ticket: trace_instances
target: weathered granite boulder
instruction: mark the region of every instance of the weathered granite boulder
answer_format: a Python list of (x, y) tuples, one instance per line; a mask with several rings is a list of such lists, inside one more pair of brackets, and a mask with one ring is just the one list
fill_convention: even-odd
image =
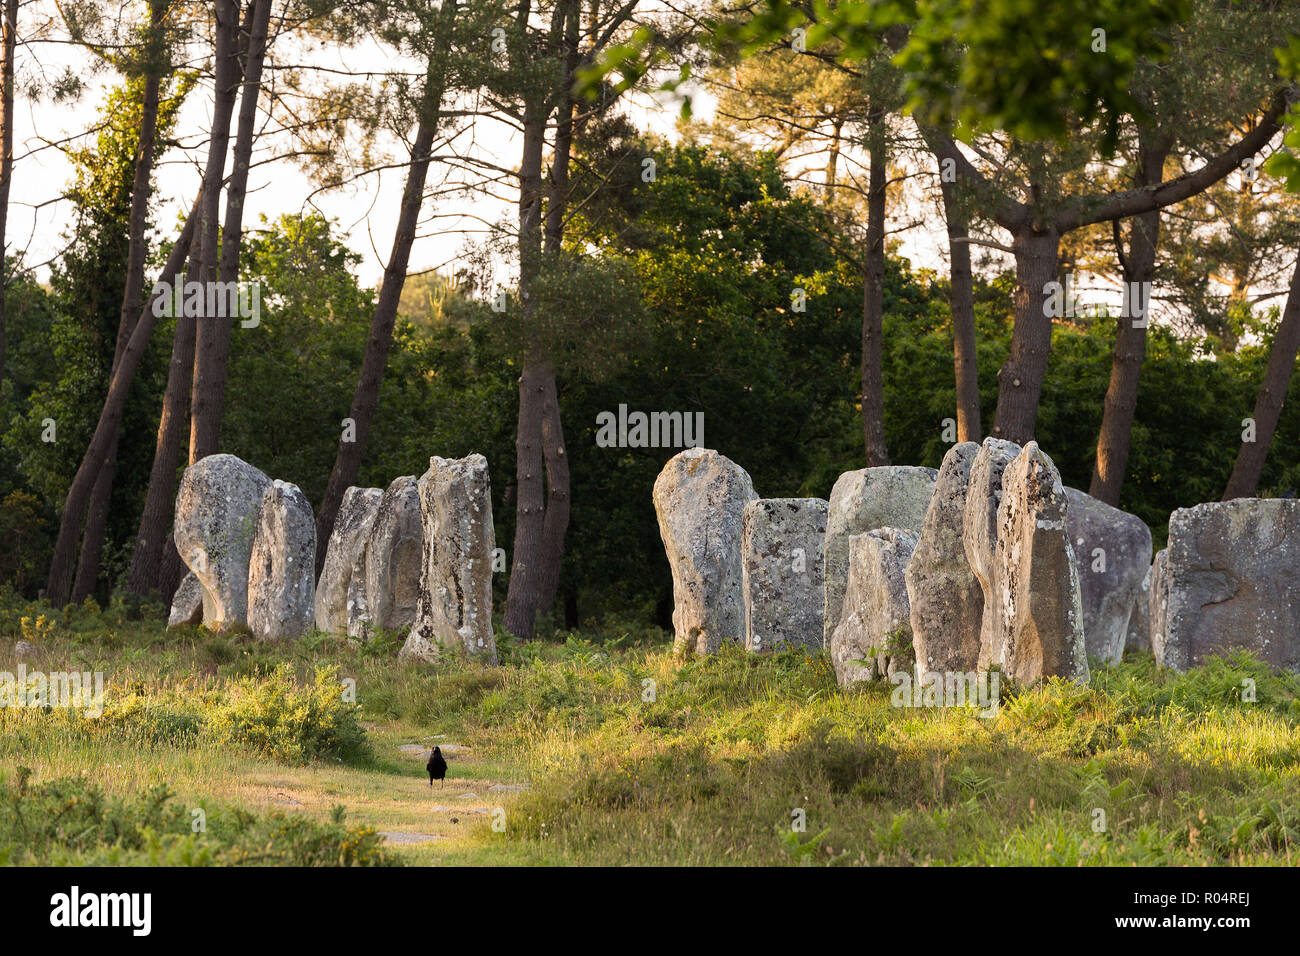
[(271, 481), (264, 473), (231, 454), (218, 454), (204, 458), (185, 469), (177, 494), (173, 537), (181, 558), (203, 587), (203, 618), (205, 626), (216, 629), (245, 626), (247, 622), (249, 565), (262, 499)]
[(828, 504), (823, 498), (756, 499), (745, 505), (742, 517), (742, 571), (745, 614), (745, 647), (753, 653), (790, 646), (802, 646), (810, 650), (821, 650), (823, 637), (823, 552)]
[(1168, 552), (1167, 548), (1155, 553), (1150, 575), (1150, 587), (1148, 600), (1151, 651), (1157, 663), (1165, 666), (1165, 649), (1166, 619), (1168, 607), (1168, 595), (1166, 573)]
[(495, 544), (488, 465), (483, 455), (473, 454), (461, 459), (430, 458), (430, 469), (417, 481), (423, 526), (421, 571), (414, 624), (399, 656), (432, 659), (445, 650), (455, 650), (496, 663), (497, 657), (492, 621), (492, 554)]
[(1006, 468), (1022, 450), (1018, 444), (989, 436), (984, 440), (971, 466), (963, 522), (963, 547), (968, 563), (982, 590), (983, 601), (978, 668), (983, 671), (993, 662), (997, 608), (995, 581), (998, 510), (1003, 494), (1003, 477)]
[(315, 613), (317, 630), (329, 633), (343, 633), (347, 632), (349, 591), (354, 568), (360, 556), (383, 495), (382, 489), (352, 486), (346, 490), (339, 507), (327, 548), (324, 562), (316, 586)]
[(1140, 518), (1113, 507), (1077, 489), (1065, 488), (1068, 501), (1067, 530), (1077, 560), (1083, 611), (1085, 642), (1088, 654), (1104, 661), (1117, 663), (1121, 660), (1128, 633), (1129, 620), (1142, 592), (1142, 584), (1152, 562), (1152, 542), (1150, 530)]
[(994, 578), (997, 606), (992, 659), (1011, 677), (1024, 684), (1051, 676), (1067, 677), (1085, 683), (1089, 678), (1078, 571), (1067, 531), (1068, 499), (1057, 470), (1050, 458), (1031, 440), (1004, 472), (1002, 485), (1003, 493), (999, 506)]
[(712, 449), (690, 448), (669, 459), (654, 483), (653, 496), (659, 528), (673, 578), (675, 647), (677, 654), (714, 654), (725, 642), (740, 643), (745, 639), (745, 615), (741, 547), (743, 510), (749, 502), (757, 499), (750, 476), (743, 468)]
[(254, 635), (267, 641), (296, 637), (311, 629), (314, 622), (314, 565), (316, 545), (314, 517), (309, 503), (297, 485), (275, 480), (265, 492), (259, 514), (248, 571), (248, 624)]
[(1126, 638), (1125, 648), (1151, 654), (1150, 619), (1149, 611), (1152, 570), (1149, 566), (1143, 578), (1129, 621)]
[(418, 481), (414, 476), (402, 476), (391, 483), (381, 497), (368, 533), (355, 561), (349, 584), (347, 633), (354, 638), (367, 639), (376, 630), (403, 630), (410, 627), (415, 618), (421, 571), (423, 531)]
[(1179, 670), (1197, 666), (1211, 656), (1236, 648), (1246, 649), (1273, 666), (1300, 672), (1300, 500), (1244, 498), (1174, 510), (1170, 518), (1168, 546), (1160, 582), (1152, 584), (1153, 600), (1158, 586), (1164, 603), (1159, 622), (1153, 619), (1152, 641), (1159, 664)]
[(917, 544), (905, 573), (910, 609), (910, 622), (918, 672), (966, 672), (976, 669), (979, 655), (984, 593), (967, 559), (963, 542), (964, 517), (970, 470), (981, 446), (965, 441), (950, 448), (941, 466)]
[(936, 469), (911, 466), (884, 466), (847, 472), (837, 478), (829, 502), (825, 551), (825, 618), (823, 631), (826, 644), (840, 620), (847, 584), (850, 536), (885, 527), (898, 528), (920, 533), (937, 477)]
[(830, 652), (838, 683), (842, 686), (891, 675), (900, 670), (911, 670), (915, 657), (911, 637), (910, 613), (904, 572), (916, 546), (918, 536), (909, 530), (885, 527), (849, 538), (849, 569), (841, 619), (831, 637)]
[(193, 572), (188, 572), (182, 580), (173, 598), (168, 621), (168, 628), (202, 623), (203, 597), (203, 587)]

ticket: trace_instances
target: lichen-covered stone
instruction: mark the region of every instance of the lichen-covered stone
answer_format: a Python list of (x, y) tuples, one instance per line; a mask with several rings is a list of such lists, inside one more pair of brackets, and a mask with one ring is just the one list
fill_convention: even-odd
[(311, 629), (315, 618), (314, 565), (316, 546), (314, 517), (309, 503), (297, 485), (275, 480), (265, 491), (260, 509), (248, 570), (248, 626), (255, 636), (265, 640), (291, 639)]
[(1142, 584), (1150, 567), (1152, 556), (1152, 540), (1150, 530), (1140, 518), (1113, 507), (1077, 489), (1066, 488), (1068, 503), (1067, 528), (1078, 566), (1087, 654), (1104, 661), (1117, 663), (1122, 659), (1130, 618), (1142, 592)]
[(850, 536), (885, 527), (905, 529), (918, 534), (923, 525), (937, 475), (936, 469), (910, 466), (885, 466), (852, 471), (840, 475), (833, 488), (829, 502), (825, 549), (824, 620), (823, 635), (827, 644), (840, 619), (847, 584)]
[(1244, 498), (1174, 510), (1170, 518), (1168, 546), (1160, 582), (1153, 581), (1152, 590), (1160, 589), (1163, 606), (1158, 625), (1153, 619), (1152, 642), (1159, 664), (1179, 671), (1199, 665), (1209, 657), (1240, 647), (1275, 667), (1300, 672), (1300, 500)]
[(348, 635), (365, 641), (376, 630), (394, 631), (409, 629), (415, 618), (421, 570), (423, 537), (421, 508), (417, 479), (413, 476), (403, 476), (392, 482), (382, 495), (350, 576), (348, 607)]
[(364, 548), (364, 544), (383, 496), (382, 489), (353, 487), (346, 490), (338, 510), (316, 587), (315, 614), (317, 630), (329, 633), (346, 633), (349, 615), (348, 603), (353, 571)]
[(203, 587), (193, 572), (187, 572), (174, 596), (168, 619), (168, 629), (184, 625), (196, 625), (202, 623), (203, 597)]
[(976, 669), (980, 648), (984, 592), (967, 559), (963, 542), (964, 518), (970, 470), (981, 446), (965, 441), (950, 448), (940, 468), (918, 542), (905, 574), (910, 607), (910, 620), (918, 673), (935, 672), (966, 672)]
[(963, 548), (969, 565), (981, 588), (983, 609), (981, 623), (978, 668), (984, 671), (992, 662), (995, 644), (995, 628), (997, 617), (997, 602), (995, 582), (998, 524), (997, 515), (1003, 492), (1003, 477), (1006, 468), (1022, 450), (1018, 444), (989, 436), (984, 440), (972, 463), (969, 475), (963, 523)]
[(221, 629), (246, 626), (247, 622), (249, 565), (262, 499), (271, 481), (264, 473), (233, 455), (219, 454), (206, 457), (185, 469), (178, 489), (173, 536), (179, 555), (203, 587), (203, 618), (206, 628)]
[(746, 622), (745, 647), (753, 653), (797, 645), (819, 651), (823, 638), (823, 554), (828, 502), (820, 498), (755, 499), (744, 507), (742, 519), (742, 572)]
[(1125, 648), (1151, 654), (1150, 617), (1150, 592), (1152, 576), (1152, 568), (1148, 567), (1138, 591), (1138, 595), (1134, 605), (1127, 630)]
[(745, 618), (741, 548), (743, 510), (748, 502), (758, 499), (747, 471), (714, 450), (696, 447), (685, 450), (668, 460), (655, 482), (652, 494), (660, 532), (673, 578), (675, 649), (678, 654), (713, 654), (725, 643), (744, 642)]
[(495, 664), (497, 657), (492, 621), (492, 554), (495, 544), (488, 465), (483, 455), (473, 454), (461, 459), (430, 458), (430, 469), (417, 481), (423, 526), (421, 573), (414, 624), (399, 656), (431, 659), (450, 648)]
[(1085, 682), (1089, 679), (1078, 571), (1067, 531), (1068, 499), (1057, 470), (1050, 458), (1031, 440), (1004, 472), (999, 508), (994, 577), (997, 606), (992, 662), (1020, 683), (1030, 683), (1053, 675)]
[(838, 683), (843, 686), (911, 669), (915, 658), (911, 637), (910, 614), (905, 570), (916, 546), (917, 536), (912, 531), (885, 527), (850, 536), (848, 577), (840, 621), (832, 634), (829, 648)]

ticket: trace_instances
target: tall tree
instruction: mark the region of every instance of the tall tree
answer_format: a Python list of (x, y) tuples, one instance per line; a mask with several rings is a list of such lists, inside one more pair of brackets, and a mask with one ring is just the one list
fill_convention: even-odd
[[(167, 61), (164, 23), (171, 5), (170, 0), (150, 0), (148, 23), (144, 30), (139, 69), (144, 73), (140, 129), (135, 154), (128, 229), (127, 269), (112, 366), (115, 370), (134, 328), (142, 295), (147, 249), (146, 229), (154, 168), (161, 92), (164, 74), (171, 69)], [(113, 437), (92, 491), (71, 599), (78, 603), (91, 594), (98, 580), (101, 555), (107, 530), (109, 505), (117, 469), (119, 434)]]
[(981, 414), (978, 384), (978, 365), (974, 308), (974, 290), (970, 250), (969, 212), (956, 184), (947, 180), (941, 169), (940, 184), (949, 243), (950, 275), (949, 303), (952, 317), (954, 368), (957, 404), (957, 440), (963, 442), (981, 440)]
[(8, 282), (6, 231), (13, 164), (14, 142), (14, 105), (15, 59), (17, 38), (17, 20), (19, 0), (4, 0), (0, 39), (0, 383), (4, 378), (6, 342), (5, 293)]
[[(212, 283), (218, 281), (220, 248), (220, 195), (228, 155), (232, 114), (241, 79), (239, 9), (236, 0), (214, 0), (215, 104), (204, 185), (215, 184), (217, 188), (205, 189), (198, 257), (199, 282)], [(227, 316), (207, 314), (207, 306), (215, 297), (206, 295), (204, 312), (197, 320), (191, 407), (191, 425), (189, 459), (191, 464), (217, 451), (224, 398), (225, 368), (231, 323)], [(265, 7), (269, 0), (252, 0), (248, 17), (262, 20), (262, 42), (255, 47), (249, 43), (249, 66), (256, 69), (260, 81), (261, 60), (265, 49)], [(255, 108), (260, 87), (245, 86), (243, 99)], [(247, 117), (251, 137), (253, 113)], [(237, 244), (237, 237), (226, 237)]]
[(389, 256), (373, 315), (358, 381), (330, 477), (317, 516), (317, 542), (316, 565), (318, 573), (324, 562), (326, 549), (344, 493), (357, 479), (372, 425), (417, 228), (436, 134), (442, 119), (443, 103), (452, 73), (453, 41), (459, 6), (457, 0), (446, 0), (430, 18), (415, 16), (414, 29), (407, 33), (405, 42), (415, 42), (425, 61), (425, 73), (414, 104), (415, 137), (411, 143), (407, 173)]
[[(172, 348), (149, 481), (127, 577), (127, 590), (142, 597), (156, 592), (168, 601), (183, 574), (183, 564), (171, 538), (176, 472), (187, 424), (191, 425), (191, 455), (195, 448), (196, 429), (190, 413), (197, 382), (195, 375), (200, 318), (187, 308), (175, 317)], [(224, 175), (231, 120), (244, 71), (234, 3), (218, 9), (214, 25), (214, 117), (201, 190), (209, 198), (201, 208), (200, 238), (182, 281), (180, 268), (164, 278), (170, 283), (193, 283), (217, 278), (219, 196)], [(236, 149), (236, 168), (226, 195), (230, 234), (221, 253), (221, 281), (234, 281), (238, 274), (238, 256), (242, 233), (243, 193), (246, 187), (256, 105), (261, 91), (260, 74), (266, 50), (270, 0), (254, 0), (247, 11), (244, 52), (251, 76), (243, 86)], [(209, 400), (202, 441), (216, 441), (221, 413), (212, 406), (214, 364), (210, 357), (204, 364), (209, 373), (205, 395)], [(203, 317), (209, 348), (228, 347), (229, 323), (220, 317)], [(220, 390), (224, 393), (224, 365)]]
[(1233, 469), (1223, 495), (1224, 501), (1255, 495), (1277, 426), (1300, 348), (1300, 260), (1294, 270), (1285, 308), (1270, 347), (1269, 358), (1253, 412), (1254, 432), (1250, 440), (1242, 440)]
[[(1155, 270), (1161, 215), (1160, 209), (1153, 209), (1134, 218), (1130, 229), (1128, 253), (1124, 253), (1119, 221), (1114, 222), (1115, 247), (1126, 289), (1128, 308), (1117, 324), (1111, 374), (1106, 394), (1089, 494), (1118, 508), (1130, 448), (1132, 427), (1136, 412), (1140, 375), (1146, 352), (1146, 334), (1149, 323), (1149, 300), (1147, 295)], [(1135, 187), (1140, 188), (1158, 185), (1163, 179), (1164, 164), (1173, 145), (1172, 138), (1156, 132), (1144, 124), (1139, 128)]]

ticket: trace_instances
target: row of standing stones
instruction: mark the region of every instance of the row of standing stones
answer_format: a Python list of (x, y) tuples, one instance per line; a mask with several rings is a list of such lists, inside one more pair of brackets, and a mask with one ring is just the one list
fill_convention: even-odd
[(1064, 485), (1051, 459), (1038, 446), (993, 439), (952, 446), (939, 469), (890, 465), (843, 473), (828, 500), (804, 498), (760, 499), (744, 469), (712, 449), (690, 448), (668, 461), (655, 483), (653, 498), (673, 580), (675, 644), (679, 653), (711, 654), (730, 641), (756, 652), (794, 646), (829, 652), (841, 685), (906, 671), (962, 673), (994, 667), (1023, 684), (1054, 675), (1086, 683), (1089, 657), (1117, 663), (1127, 646), (1151, 651), (1160, 665), (1183, 670), (1232, 647), (1246, 648), (1276, 667), (1300, 670), (1300, 501), (1277, 499), (1241, 499), (1176, 510), (1170, 518), (1168, 546), (1152, 559), (1152, 533), (1140, 519)]
[(366, 640), (379, 631), (407, 631), (401, 656), (431, 659), (450, 648), (495, 663), (497, 657), (492, 622), (492, 556), (495, 546), (487, 459), (477, 454), (460, 459), (431, 458), (425, 475), (399, 477), (385, 489), (350, 487), (342, 500), (319, 579), (315, 575), (316, 529), (311, 506), (296, 485), (273, 479), (235, 456), (222, 454), (206, 457), (185, 470), (177, 496), (173, 538), (189, 572), (174, 597), (168, 626), (200, 622), (214, 630), (245, 626), (261, 640), (291, 639), (313, 629)]

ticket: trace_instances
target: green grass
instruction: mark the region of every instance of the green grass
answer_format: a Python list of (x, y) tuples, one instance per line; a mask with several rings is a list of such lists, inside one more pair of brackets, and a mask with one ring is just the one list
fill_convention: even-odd
[[(397, 663), (398, 636), (384, 636), (363, 648), (321, 633), (287, 645), (262, 645), (245, 636), (163, 629), (157, 609), (132, 607), (49, 609), (0, 596), (0, 671), (15, 671), (14, 641), (37, 643), (28, 670), (102, 670), (107, 678), (105, 716), (94, 720), (65, 710), (0, 708), (0, 862), (529, 864), (1288, 864), (1300, 860), (1300, 680), (1238, 653), (1182, 675), (1158, 670), (1145, 655), (1094, 670), (1090, 688), (1057, 681), (1027, 691), (1005, 686), (997, 716), (984, 720), (973, 709), (895, 708), (887, 684), (841, 691), (826, 657), (791, 651), (753, 657), (733, 648), (704, 661), (677, 662), (665, 636), (613, 629), (525, 646), (503, 640), (499, 668), (453, 659), (431, 664)], [(441, 742), (451, 759), (447, 785), (429, 789), (420, 748)], [(355, 682), (355, 705), (335, 692), (344, 678)], [(204, 810), (206, 831), (193, 832), (194, 810)]]

